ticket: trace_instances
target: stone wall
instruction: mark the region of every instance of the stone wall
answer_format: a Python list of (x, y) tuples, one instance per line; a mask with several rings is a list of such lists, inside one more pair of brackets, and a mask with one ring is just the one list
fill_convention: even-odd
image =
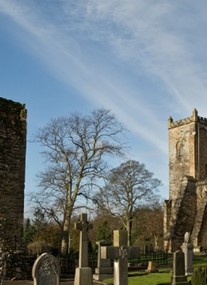
[(196, 150), (195, 146), (196, 136), (195, 127), (196, 129), (195, 123), (195, 119), (193, 115), (192, 117), (177, 122), (173, 122), (172, 119), (169, 122), (168, 132), (169, 134), (169, 182), (170, 192), (169, 190), (170, 199), (175, 199), (177, 195), (177, 192), (180, 188), (180, 184), (184, 176), (190, 176), (195, 177), (197, 169), (197, 158), (195, 154)]
[(169, 136), (169, 200), (166, 200), (164, 204), (164, 246), (166, 250), (173, 251), (177, 250), (182, 243), (185, 232), (190, 232), (193, 240), (194, 247), (202, 247), (207, 248), (207, 206), (207, 136), (207, 119), (205, 118), (199, 117), (196, 109), (194, 109), (191, 117), (174, 122), (171, 117), (168, 122)]
[(26, 111), (25, 106), (19, 103), (4, 99), (5, 98), (0, 98), (0, 174), (0, 246), (6, 250), (17, 249), (20, 245), (23, 232), (24, 195), (25, 169), (26, 145)]
[(197, 178), (199, 181), (207, 178), (207, 119), (204, 120), (202, 117), (202, 120), (197, 127), (197, 131), (198, 135), (197, 136), (197, 140), (200, 142), (198, 146), (198, 173)]

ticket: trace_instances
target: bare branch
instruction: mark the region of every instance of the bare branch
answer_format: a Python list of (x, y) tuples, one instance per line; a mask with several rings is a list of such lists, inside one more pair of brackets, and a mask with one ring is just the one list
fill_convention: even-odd
[[(63, 232), (67, 235), (70, 227), (70, 222), (72, 214), (81, 199), (85, 198), (89, 201), (92, 197), (92, 193), (88, 194), (86, 190), (89, 186), (96, 183), (105, 176), (105, 173), (108, 166), (107, 162), (109, 157), (114, 157), (124, 155), (124, 145), (121, 141), (121, 136), (124, 128), (110, 111), (103, 109), (99, 109), (86, 116), (82, 116), (78, 114), (74, 114), (69, 117), (62, 117), (52, 120), (43, 128), (39, 130), (36, 136), (36, 141), (40, 143), (43, 148), (42, 154), (45, 156), (46, 168), (38, 175), (39, 185), (41, 189), (36, 197), (36, 201), (41, 201), (41, 207), (57, 222), (62, 221)], [(66, 241), (66, 236), (62, 238)]]

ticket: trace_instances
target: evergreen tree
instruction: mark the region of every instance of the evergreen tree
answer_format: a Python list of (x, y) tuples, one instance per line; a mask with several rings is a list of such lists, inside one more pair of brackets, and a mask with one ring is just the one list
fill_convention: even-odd
[(112, 231), (109, 225), (108, 221), (104, 221), (101, 225), (100, 224), (97, 230), (97, 236), (96, 234), (97, 241), (102, 240), (111, 241), (112, 239)]

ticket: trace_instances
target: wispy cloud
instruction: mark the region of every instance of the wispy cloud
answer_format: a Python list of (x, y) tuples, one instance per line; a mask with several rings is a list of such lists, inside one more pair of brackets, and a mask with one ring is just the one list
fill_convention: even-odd
[[(35, 5), (29, 6), (25, 5), (26, 1), (20, 1), (18, 5), (16, 1), (0, 1), (0, 10), (9, 16), (24, 29), (27, 31), (26, 40), (30, 47), (48, 66), (48, 68), (66, 83), (74, 86), (84, 96), (100, 105), (112, 108), (118, 114), (122, 121), (127, 122), (128, 127), (138, 134), (152, 141), (163, 151), (162, 143), (152, 133), (147, 130), (146, 125), (149, 124), (149, 129), (151, 124), (159, 128), (160, 125), (149, 109), (144, 104), (144, 100), (139, 101), (140, 91), (128, 87), (123, 81), (119, 82), (119, 75), (110, 65), (110, 59), (108, 57), (109, 63), (104, 63), (104, 60), (100, 60), (102, 53), (96, 52), (91, 55), (90, 53), (93, 48), (86, 51), (80, 45), (85, 41), (84, 37), (78, 42), (78, 33), (83, 32), (86, 27), (89, 31), (93, 30), (94, 34), (88, 37), (90, 41), (97, 44), (101, 41), (107, 40), (111, 46), (110, 35), (102, 39), (98, 38), (99, 34), (94, 28), (96, 23), (92, 16), (92, 7), (95, 3), (89, 1), (88, 6), (81, 4), (74, 6), (74, 10), (71, 10), (67, 13), (63, 13), (62, 22), (56, 25), (56, 22), (50, 21), (40, 17), (41, 13)], [(78, 14), (83, 16), (83, 11), (88, 12), (84, 17), (85, 22), (79, 23), (75, 30), (73, 19), (77, 19)], [(132, 114), (137, 114), (137, 111), (144, 118), (145, 122), (143, 126), (143, 120), (138, 121)], [(112, 52), (113, 55), (119, 48), (114, 45)], [(113, 38), (114, 44), (116, 39), (114, 33)], [(92, 61), (95, 56), (98, 61)], [(102, 27), (102, 33), (104, 33), (104, 27)], [(102, 9), (106, 10), (104, 4)], [(100, 6), (95, 8), (101, 10)]]
[[(171, 96), (172, 101), (176, 102), (180, 106), (179, 111), (185, 110), (189, 112), (189, 110), (195, 102), (195, 93), (199, 103), (199, 99), (207, 103), (206, 95), (206, 79), (201, 74), (206, 74), (206, 67), (202, 65), (202, 55), (206, 59), (206, 54), (197, 54), (196, 50), (201, 50), (202, 46), (205, 46), (206, 39), (203, 35), (206, 25), (206, 18), (203, 14), (203, 5), (199, 10), (192, 1), (181, 1), (175, 1), (171, 2), (161, 1), (134, 1), (121, 1), (118, 6), (117, 1), (112, 1), (115, 7), (107, 1), (106, 5), (95, 1), (90, 1), (90, 17), (94, 17), (97, 21), (110, 21), (108, 34), (105, 33), (107, 40), (114, 49), (114, 54), (118, 55), (122, 60), (133, 66), (134, 72), (142, 72), (159, 78), (165, 86), (166, 90)], [(193, 27), (195, 22), (197, 29)], [(111, 30), (111, 26), (116, 27)], [(197, 34), (200, 33), (200, 38)]]
[(171, 115), (180, 116), (189, 116), (195, 106), (201, 113), (206, 114), (207, 98), (206, 94), (207, 86), (207, 55), (205, 49), (207, 41), (206, 33), (207, 23), (205, 12), (207, 7), (207, 3), (203, 0), (202, 5), (198, 5), (192, 0), (175, 1), (157, 0), (107, 0), (103, 1), (91, 0), (64, 0), (58, 1), (42, 0), (0, 0), (0, 12), (8, 17), (18, 25), (22, 31), (21, 35), (16, 37), (24, 47), (35, 55), (50, 72), (65, 84), (72, 86), (95, 105), (112, 109), (116, 114), (136, 136), (146, 141), (165, 156), (167, 152), (167, 118)]

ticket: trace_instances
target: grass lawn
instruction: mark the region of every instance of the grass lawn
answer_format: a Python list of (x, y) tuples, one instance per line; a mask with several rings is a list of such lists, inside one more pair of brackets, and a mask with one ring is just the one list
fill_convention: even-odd
[[(172, 275), (172, 268), (162, 269), (160, 267), (159, 272), (155, 273), (151, 273), (145, 274), (145, 272), (143, 271), (133, 272), (131, 277), (129, 272), (128, 285), (155, 285), (161, 283), (169, 283), (171, 279)], [(194, 267), (203, 266), (203, 267), (207, 267), (207, 255), (199, 256), (194, 256), (194, 262), (193, 260)], [(113, 279), (108, 279), (103, 281), (109, 283), (113, 283)]]
[(200, 255), (202, 256), (196, 255), (198, 256), (194, 256), (194, 258), (193, 263), (194, 267), (201, 266), (207, 267), (207, 255)]
[[(133, 274), (133, 276), (129, 276), (131, 275), (129, 274), (128, 282), (128, 285), (154, 285), (158, 283), (166, 283), (170, 281), (172, 274), (171, 272), (164, 270), (166, 271), (161, 271), (157, 273), (144, 274), (144, 272), (137, 272), (137, 275)], [(108, 279), (103, 281), (109, 283), (113, 283), (113, 279)]]
[(158, 283), (166, 283), (170, 281), (171, 277), (172, 274), (169, 272), (160, 272), (156, 273), (153, 273), (145, 275), (137, 276), (133, 276), (128, 278), (128, 285), (154, 285)]
[[(129, 272), (128, 285), (154, 285), (160, 283), (166, 283), (170, 281), (172, 274), (170, 271), (171, 270), (160, 270), (160, 271), (156, 273), (151, 273), (139, 272), (135, 273), (134, 271), (131, 277)], [(108, 279), (103, 281), (109, 283), (113, 283), (113, 279)]]

